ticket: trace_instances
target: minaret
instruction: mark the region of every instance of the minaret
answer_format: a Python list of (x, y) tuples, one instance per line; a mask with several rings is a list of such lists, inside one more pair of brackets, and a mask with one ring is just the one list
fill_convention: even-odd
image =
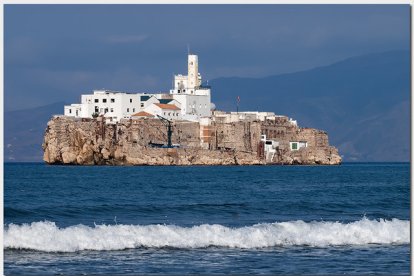
[(196, 55), (188, 54), (188, 85), (187, 89), (194, 89), (200, 86), (199, 82), (198, 71), (198, 56)]

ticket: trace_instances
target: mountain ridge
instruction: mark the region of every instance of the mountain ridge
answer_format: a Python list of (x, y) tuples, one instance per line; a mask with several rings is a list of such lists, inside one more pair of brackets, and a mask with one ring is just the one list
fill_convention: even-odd
[[(298, 72), (258, 78), (220, 78), (210, 82), (214, 89), (213, 102), (224, 110), (236, 110), (236, 97), (241, 99), (239, 110), (258, 110), (271, 111), (297, 119), (301, 126), (307, 126), (325, 130), (329, 133), (332, 144), (337, 145), (351, 143), (357, 149), (358, 145), (346, 138), (344, 131), (349, 128), (354, 129), (354, 135), (362, 131), (356, 123), (362, 119), (387, 113), (394, 107), (410, 99), (410, 51), (397, 50), (348, 58), (332, 64)], [(410, 106), (403, 105), (404, 110), (399, 114), (393, 113), (393, 123), (402, 125), (398, 129), (403, 132), (404, 139), (402, 143), (409, 144), (409, 112)], [(340, 153), (344, 154), (344, 161), (382, 161), (380, 155), (370, 158), (363, 156), (371, 156), (370, 152), (376, 150), (375, 148), (358, 150), (353, 154), (349, 155), (346, 148), (339, 147)], [(388, 161), (402, 160), (409, 161), (409, 150)], [(366, 139), (377, 140), (387, 133), (383, 133), (378, 137), (366, 137)], [(372, 129), (373, 125), (365, 125), (364, 127)], [(394, 133), (395, 137), (399, 139), (400, 133)], [(376, 127), (385, 130), (387, 126)]]
[[(209, 82), (212, 87), (212, 100), (220, 110), (232, 111), (236, 110), (236, 98), (240, 95), (241, 101), (240, 110), (250, 110), (271, 111), (281, 115), (286, 115), (298, 121), (300, 126), (322, 129), (328, 132), (331, 143), (339, 148), (340, 154), (344, 156), (344, 161), (408, 161), (410, 152), (410, 52), (406, 50), (395, 50), (379, 53), (375, 53), (347, 58), (332, 64), (301, 71), (255, 78), (227, 77), (214, 79)], [(64, 102), (59, 102), (36, 108), (10, 111), (5, 112), (5, 161), (41, 161), (41, 146), (47, 122), (53, 114), (62, 114)]]

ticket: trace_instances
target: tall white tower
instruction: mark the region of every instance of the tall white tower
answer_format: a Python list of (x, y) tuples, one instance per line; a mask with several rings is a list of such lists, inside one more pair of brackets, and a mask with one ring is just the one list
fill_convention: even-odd
[(211, 89), (207, 86), (201, 86), (202, 82), (201, 74), (198, 71), (198, 55), (188, 54), (188, 75), (174, 75), (174, 87), (169, 92), (173, 95), (173, 99), (177, 100), (180, 104), (182, 119), (186, 120), (195, 121), (202, 117), (207, 117), (211, 116)]
[(194, 89), (200, 86), (199, 80), (198, 65), (198, 56), (196, 55), (189, 54), (188, 57), (188, 89)]

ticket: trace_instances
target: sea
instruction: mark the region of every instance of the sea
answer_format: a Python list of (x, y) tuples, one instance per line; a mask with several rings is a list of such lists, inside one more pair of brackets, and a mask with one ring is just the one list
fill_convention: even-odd
[(5, 163), (4, 169), (4, 274), (9, 275), (79, 275), (94, 274), (128, 275), (151, 274), (171, 275), (196, 274), (341, 275), (345, 274), (408, 275), (410, 271), (410, 163), (347, 163), (337, 166), (111, 166), (68, 166), (37, 163)]

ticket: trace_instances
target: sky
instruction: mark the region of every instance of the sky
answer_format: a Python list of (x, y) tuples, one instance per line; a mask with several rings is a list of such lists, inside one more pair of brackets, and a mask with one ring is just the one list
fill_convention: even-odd
[(4, 6), (4, 85), (5, 111), (17, 110), (41, 106), (57, 102), (75, 103), (80, 101), (80, 95), (102, 88), (130, 92), (167, 92), (171, 87), (173, 74), (186, 73), (187, 51), (199, 55), (199, 69), (205, 81), (223, 77), (261, 77), (305, 70), (326, 65), (354, 56), (386, 51), (410, 49), (410, 5), (176, 5), (15, 5), (9, 4)]

